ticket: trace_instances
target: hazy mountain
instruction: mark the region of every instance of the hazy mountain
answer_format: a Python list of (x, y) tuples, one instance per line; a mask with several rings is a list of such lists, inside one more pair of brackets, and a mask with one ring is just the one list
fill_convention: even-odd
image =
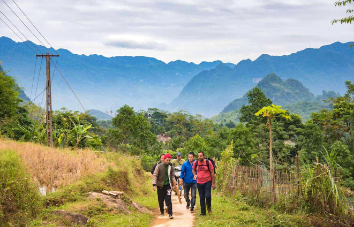
[(97, 118), (99, 120), (109, 120), (113, 118), (108, 114), (98, 110), (92, 109), (91, 108), (88, 113), (93, 116)]
[[(44, 54), (48, 52), (53, 54), (58, 53), (61, 57), (52, 59), (56, 63), (68, 82), (83, 104), (86, 109), (107, 109), (115, 111), (116, 109), (125, 104), (133, 106), (137, 109), (144, 109), (150, 107), (155, 107), (164, 102), (168, 103), (175, 98), (192, 77), (202, 71), (214, 68), (222, 62), (220, 61), (208, 62), (203, 62), (199, 64), (190, 63), (178, 60), (167, 64), (154, 58), (146, 57), (132, 57), (128, 56), (112, 57), (107, 57), (96, 55), (87, 56), (74, 54), (69, 51), (64, 49), (55, 50), (33, 44)], [(0, 59), (3, 63), (4, 70), (10, 71), (8, 73), (16, 78), (20, 86), (24, 88), (26, 92), (32, 99), (40, 93), (45, 87), (45, 59), (36, 58), (35, 54), (30, 50), (26, 44), (33, 46), (30, 42), (22, 43), (18, 43), (6, 37), (0, 37)], [(75, 110), (82, 110), (78, 102), (58, 72), (54, 70), (55, 66), (51, 66), (53, 80), (52, 87), (53, 108), (58, 109), (63, 106)], [(38, 99), (42, 99), (41, 95)], [(39, 71), (40, 76), (38, 81)]]
[(232, 68), (222, 64), (218, 66), (214, 69), (203, 71), (191, 79), (191, 80), (183, 89), (177, 98), (172, 101), (168, 106), (168, 110), (186, 109), (192, 113), (199, 113), (205, 116), (212, 116), (221, 112), (225, 106), (235, 99), (241, 97), (267, 75), (271, 73), (276, 73), (281, 79), (285, 80), (291, 78), (299, 81), (307, 87), (314, 95), (319, 95), (324, 90), (332, 90), (336, 92), (345, 93), (345, 80), (353, 80), (354, 76), (354, 49), (349, 47), (351, 43), (341, 43), (337, 42), (330, 45), (324, 46), (318, 49), (306, 49), (289, 55), (279, 56), (262, 55), (254, 61), (248, 60), (242, 61)]
[[(328, 100), (333, 97), (337, 97), (340, 95), (332, 91), (323, 91), (322, 95), (314, 96), (302, 83), (297, 80), (291, 79), (283, 80), (275, 74), (269, 74), (258, 83), (257, 85), (267, 97), (272, 100), (273, 104), (281, 105), (283, 109), (289, 110), (291, 112), (300, 115), (304, 121), (305, 120), (309, 119), (312, 112), (317, 112), (323, 109), (330, 109), (331, 107), (330, 103), (323, 100)], [(225, 123), (231, 120), (237, 123), (240, 116), (239, 109), (244, 105), (248, 104), (247, 92), (242, 98), (235, 99), (224, 108), (221, 114), (216, 115), (211, 118), (214, 121), (218, 123)]]
[[(266, 96), (267, 98), (271, 99), (274, 104), (283, 106), (286, 105), (290, 105), (298, 102), (305, 101), (314, 101), (315, 97), (302, 83), (297, 80), (292, 79), (288, 79), (284, 81), (279, 77), (275, 74), (269, 74), (263, 79), (258, 83), (257, 87), (259, 87)], [(230, 103), (223, 109), (222, 113), (226, 113), (240, 108), (248, 103), (247, 94), (245, 94), (242, 98), (236, 99)]]

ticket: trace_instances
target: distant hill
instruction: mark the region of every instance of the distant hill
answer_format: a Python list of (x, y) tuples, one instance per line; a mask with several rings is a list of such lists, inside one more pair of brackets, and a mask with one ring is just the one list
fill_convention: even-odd
[(222, 64), (213, 69), (203, 71), (191, 79), (178, 96), (168, 106), (168, 110), (185, 109), (193, 113), (199, 113), (207, 117), (220, 113), (231, 101), (241, 97), (267, 75), (271, 73), (276, 73), (283, 81), (291, 78), (300, 82), (308, 88), (311, 93), (318, 95), (324, 90), (332, 90), (336, 92), (345, 93), (345, 80), (353, 80), (354, 70), (354, 52), (350, 45), (354, 42), (346, 43), (341, 43), (337, 42), (330, 45), (324, 46), (318, 49), (309, 48), (289, 55), (279, 56), (262, 55), (254, 61), (248, 60), (242, 61), (232, 68)]
[[(302, 101), (311, 101), (315, 99), (315, 97), (302, 83), (297, 80), (292, 79), (288, 79), (284, 81), (279, 77), (275, 74), (269, 74), (258, 83), (257, 87), (259, 87), (266, 96), (267, 98), (271, 99), (274, 104), (283, 106), (286, 105), (290, 105)], [(245, 94), (242, 98), (236, 99), (226, 106), (221, 113), (226, 113), (240, 108), (244, 105), (248, 103), (247, 94)]]
[[(42, 52), (58, 53), (61, 57), (53, 59), (83, 104), (86, 109), (110, 109), (115, 110), (125, 104), (132, 106), (137, 110), (157, 106), (161, 103), (169, 103), (174, 99), (193, 76), (204, 70), (208, 70), (214, 68), (221, 63), (221, 61), (207, 62), (196, 64), (179, 60), (167, 63), (161, 61), (155, 58), (139, 56), (127, 56), (107, 57), (96, 55), (89, 56), (74, 54), (67, 50), (63, 49), (53, 50), (34, 44)], [(27, 47), (26, 43), (16, 42), (6, 37), (0, 37), (0, 60), (3, 64), (4, 70), (9, 71), (8, 73), (16, 78), (20, 86), (24, 88), (27, 94), (32, 93), (34, 97), (37, 89), (37, 94), (45, 88), (45, 60), (36, 57), (34, 53)], [(53, 88), (52, 89), (53, 108), (58, 109), (65, 106), (69, 109), (83, 111), (72, 93), (56, 70), (52, 65)], [(41, 73), (38, 81), (39, 71)], [(234, 64), (228, 64), (230, 67)], [(30, 42), (26, 42), (31, 46)], [(33, 83), (33, 91), (31, 92)], [(37, 87), (37, 80), (39, 83)]]
[(87, 112), (91, 115), (95, 117), (99, 120), (110, 120), (113, 118), (110, 115), (101, 111), (93, 109), (91, 109)]
[[(267, 97), (272, 100), (273, 104), (281, 105), (283, 109), (289, 110), (292, 113), (300, 115), (304, 121), (310, 118), (311, 113), (320, 111), (322, 109), (330, 109), (331, 107), (330, 103), (323, 101), (340, 96), (339, 94), (332, 91), (323, 91), (321, 95), (315, 96), (299, 81), (292, 79), (283, 80), (275, 74), (269, 74), (263, 79), (257, 85)], [(224, 123), (230, 120), (237, 123), (240, 116), (239, 109), (244, 105), (248, 104), (247, 92), (242, 98), (235, 99), (225, 107), (221, 114), (216, 115), (211, 118), (214, 121), (218, 123)]]

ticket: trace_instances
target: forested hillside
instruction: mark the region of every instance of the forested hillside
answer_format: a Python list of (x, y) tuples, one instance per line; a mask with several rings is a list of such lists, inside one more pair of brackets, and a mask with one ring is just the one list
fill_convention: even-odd
[[(153, 58), (141, 56), (127, 56), (107, 57), (96, 55), (89, 56), (74, 54), (65, 49), (61, 49), (55, 50), (50, 48), (49, 53), (59, 53), (59, 58), (54, 61), (85, 106), (103, 111), (107, 109), (115, 109), (127, 103), (132, 106), (138, 109), (146, 109), (150, 107), (170, 102), (177, 95), (193, 76), (204, 70), (211, 69), (223, 62), (220, 61), (208, 62), (202, 62), (198, 64), (191, 63), (179, 60), (167, 63)], [(21, 42), (18, 43), (6, 37), (0, 37), (0, 58), (3, 64), (4, 70), (9, 71), (8, 74), (14, 76), (20, 86), (24, 88), (28, 97), (32, 93), (32, 99), (42, 91), (45, 87), (45, 60), (36, 57), (26, 44)], [(53, 99), (54, 109), (58, 109), (65, 105), (68, 108), (75, 110), (80, 110), (74, 97), (60, 75), (52, 65), (53, 87)], [(33, 44), (37, 48), (44, 54), (49, 51), (45, 47)]]
[(212, 116), (221, 112), (224, 107), (233, 100), (241, 97), (264, 77), (271, 73), (275, 73), (283, 80), (292, 79), (300, 81), (310, 92), (316, 95), (320, 95), (323, 90), (330, 91), (330, 90), (344, 94), (345, 90), (344, 81), (351, 80), (354, 74), (354, 53), (350, 47), (350, 43), (341, 43), (337, 42), (330, 45), (323, 46), (318, 49), (306, 49), (289, 55), (279, 56), (262, 55), (254, 61), (248, 60), (240, 61), (233, 69), (225, 65), (220, 65), (214, 69), (202, 72), (195, 76), (183, 89), (177, 98), (173, 100), (169, 106), (170, 110), (182, 109), (186, 109), (192, 113), (198, 113), (208, 117)]
[[(295, 113), (301, 116), (303, 120), (309, 119), (312, 112), (317, 112), (323, 109), (331, 109), (330, 100), (331, 98), (335, 98), (339, 96), (339, 94), (332, 91), (323, 91), (321, 95), (314, 96), (300, 81), (292, 79), (283, 80), (275, 74), (269, 74), (258, 83), (256, 87), (262, 90), (266, 97), (270, 99), (274, 104), (283, 106), (284, 109), (288, 110), (292, 113)], [(228, 121), (238, 122), (239, 112), (240, 108), (248, 103), (248, 95), (251, 91), (251, 90), (241, 98), (235, 99), (225, 107), (221, 113), (212, 118), (217, 122), (230, 122)]]

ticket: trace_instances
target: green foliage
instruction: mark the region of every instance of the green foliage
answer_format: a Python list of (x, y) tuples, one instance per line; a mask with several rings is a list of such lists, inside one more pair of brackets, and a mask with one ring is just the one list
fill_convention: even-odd
[(18, 124), (29, 125), (32, 123), (28, 116), (28, 112), (25, 107), (21, 107), (20, 104), (22, 101), (19, 97), (19, 88), (14, 79), (10, 76), (8, 76), (0, 67), (0, 133), (6, 136), (11, 138), (18, 139), (23, 136), (22, 130), (18, 129)]
[(260, 110), (265, 106), (268, 106), (272, 104), (272, 102), (270, 99), (266, 98), (265, 94), (262, 92), (260, 88), (256, 87), (247, 93), (247, 96), (249, 105), (243, 105), (240, 110), (241, 118), (240, 116), (240, 121), (243, 122), (249, 122), (251, 123), (255, 121), (259, 121), (259, 119), (256, 119), (255, 113), (256, 113)]
[(159, 162), (159, 156), (150, 156), (145, 154), (141, 156), (141, 163), (142, 167), (145, 171), (150, 172), (155, 164)]
[(117, 145), (122, 144), (129, 144), (145, 150), (149, 149), (156, 141), (156, 136), (150, 131), (151, 125), (143, 115), (142, 113), (136, 113), (132, 108), (127, 105), (125, 105), (118, 110), (117, 109), (117, 114), (112, 120), (112, 124), (115, 128), (109, 129), (106, 141), (106, 143), (109, 147), (117, 149)]
[(182, 157), (187, 157), (187, 156), (189, 152), (194, 152), (196, 155), (199, 151), (203, 151), (205, 155), (205, 157), (214, 157), (214, 154), (213, 154), (209, 152), (209, 148), (205, 140), (201, 136), (197, 135), (188, 140), (188, 141), (184, 143), (184, 147), (183, 150), (178, 150), (181, 151)]
[(224, 125), (228, 122), (234, 122), (235, 124), (239, 123), (239, 120), (240, 114), (238, 109), (226, 113), (222, 113), (214, 116), (210, 118), (213, 121), (218, 124)]
[(230, 130), (229, 136), (229, 140), (233, 141), (233, 150), (234, 158), (238, 158), (240, 160), (240, 164), (243, 165), (248, 165), (250, 160), (256, 159), (257, 155), (256, 153), (255, 155), (254, 143), (254, 139), (253, 134), (250, 129), (247, 128), (244, 124), (240, 123), (235, 127), (236, 128)]
[[(347, 24), (351, 24), (354, 19), (354, 17), (351, 15), (350, 16), (339, 19), (336, 19), (332, 20), (332, 26), (335, 23), (339, 23), (339, 21), (342, 25), (344, 23)], [(342, 1), (337, 1), (335, 2), (335, 6), (344, 6), (348, 4), (350, 4), (354, 1), (350, 0), (340, 0)], [(347, 9), (346, 13), (349, 14), (352, 14), (353, 13), (353, 9)]]
[(15, 117), (21, 101), (22, 100), (18, 98), (19, 93), (16, 89), (17, 85), (12, 77), (7, 75), (4, 71), (0, 71), (0, 115), (1, 123), (3, 124), (7, 122), (5, 121), (11, 121), (11, 119)]
[(0, 223), (5, 226), (25, 226), (27, 222), (38, 214), (41, 210), (42, 205), (39, 193), (34, 184), (30, 181), (29, 177), (25, 172), (25, 170), (21, 163), (20, 157), (15, 152), (2, 150), (0, 153), (0, 205)]
[(311, 113), (322, 111), (320, 110), (325, 109), (329, 110), (332, 109), (331, 105), (327, 103), (327, 104), (320, 102), (315, 102), (305, 101), (301, 101), (303, 102), (296, 103), (292, 105), (286, 105), (282, 107), (292, 113), (300, 115), (303, 121), (309, 120), (311, 117)]
[(218, 176), (216, 179), (217, 188), (221, 191), (224, 192), (228, 184), (230, 175), (235, 164), (236, 164), (236, 160), (234, 157), (234, 146), (232, 141), (231, 144), (221, 153), (221, 157), (219, 162), (218, 163)]
[(307, 210), (312, 213), (320, 213), (324, 214), (327, 213), (341, 217), (347, 216), (346, 209), (347, 211), (347, 202), (345, 198), (344, 194), (339, 187), (337, 182), (335, 178), (338, 166), (337, 160), (339, 152), (339, 150), (331, 149), (333, 150), (327, 151), (325, 148), (323, 157), (326, 164), (324, 165), (317, 163), (310, 165), (305, 165), (302, 171), (302, 181), (303, 189), (304, 205)]
[(264, 107), (256, 113), (255, 114), (256, 116), (260, 116), (261, 115), (266, 118), (271, 119), (274, 117), (280, 116), (286, 119), (291, 119), (291, 117), (287, 114), (286, 110), (281, 109), (281, 106), (276, 105), (272, 104), (273, 105)]
[(315, 158), (320, 157), (321, 150), (323, 149), (324, 140), (323, 133), (318, 125), (317, 125), (310, 121), (308, 121), (301, 130), (297, 140), (297, 146), (299, 158), (303, 163), (308, 163), (308, 164), (312, 163), (317, 159)]

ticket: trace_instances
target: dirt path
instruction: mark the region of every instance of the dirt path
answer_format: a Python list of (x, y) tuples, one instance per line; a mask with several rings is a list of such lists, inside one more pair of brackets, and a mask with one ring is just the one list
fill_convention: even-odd
[(190, 210), (186, 209), (186, 203), (183, 197), (182, 199), (182, 203), (181, 205), (178, 201), (178, 197), (173, 193), (172, 197), (173, 209), (173, 213), (174, 219), (169, 219), (168, 215), (166, 212), (164, 216), (160, 216), (158, 215), (155, 219), (151, 227), (193, 227), (194, 221), (194, 214), (191, 213)]

